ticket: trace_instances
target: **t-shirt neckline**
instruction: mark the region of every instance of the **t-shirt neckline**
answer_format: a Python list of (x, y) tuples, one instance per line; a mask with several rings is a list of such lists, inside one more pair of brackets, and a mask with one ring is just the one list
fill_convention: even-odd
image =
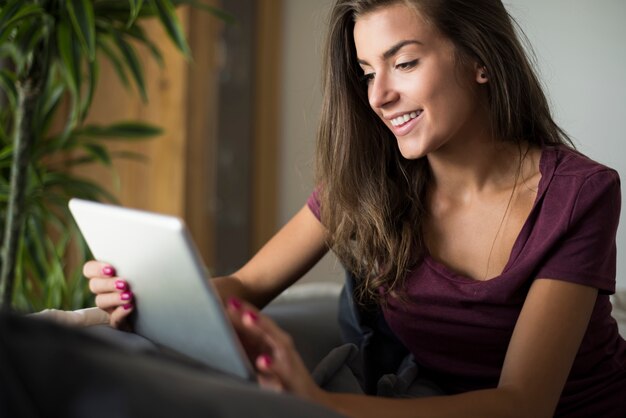
[(444, 264), (434, 259), (426, 248), (423, 262), (441, 275), (450, 280), (472, 284), (490, 283), (499, 281), (507, 272), (515, 262), (521, 252), (526, 241), (523, 237), (527, 238), (529, 233), (528, 229), (530, 228), (529, 220), (535, 211), (553, 177), (556, 165), (555, 163), (558, 147), (547, 147), (542, 147), (539, 165), (539, 169), (541, 176), (538, 186), (538, 192), (530, 212), (513, 244), (509, 258), (501, 273), (487, 280), (481, 280), (473, 278), (457, 272), (453, 270)]

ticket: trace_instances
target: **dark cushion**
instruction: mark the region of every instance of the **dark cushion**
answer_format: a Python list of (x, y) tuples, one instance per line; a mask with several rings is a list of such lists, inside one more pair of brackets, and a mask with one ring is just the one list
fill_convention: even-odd
[[(0, 417), (115, 417), (119, 418), (132, 417), (233, 417), (340, 417), (336, 413), (288, 394), (279, 394), (258, 388), (255, 384), (243, 382), (200, 366), (169, 353), (143, 346), (132, 348), (128, 345), (114, 343), (111, 339), (82, 330), (63, 326), (49, 321), (30, 318), (5, 313), (0, 315)], [(111, 330), (113, 335), (122, 331)]]

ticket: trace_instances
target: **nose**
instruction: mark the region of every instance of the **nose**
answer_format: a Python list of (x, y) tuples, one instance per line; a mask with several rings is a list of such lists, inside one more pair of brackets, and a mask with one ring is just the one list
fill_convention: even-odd
[(399, 95), (397, 91), (393, 86), (392, 81), (389, 76), (384, 73), (378, 73), (368, 86), (368, 98), (370, 105), (373, 109), (382, 109), (396, 101)]

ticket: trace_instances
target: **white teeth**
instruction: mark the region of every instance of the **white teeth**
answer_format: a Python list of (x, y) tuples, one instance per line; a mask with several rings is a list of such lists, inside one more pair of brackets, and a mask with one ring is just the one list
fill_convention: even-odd
[(391, 120), (391, 124), (394, 126), (398, 126), (403, 124), (407, 122), (411, 119), (415, 118), (421, 114), (421, 111), (414, 111), (398, 117)]

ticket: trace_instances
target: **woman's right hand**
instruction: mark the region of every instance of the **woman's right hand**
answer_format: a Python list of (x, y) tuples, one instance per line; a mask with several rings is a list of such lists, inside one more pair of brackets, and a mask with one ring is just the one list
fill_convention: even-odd
[(83, 275), (89, 279), (89, 288), (95, 295), (95, 305), (109, 314), (109, 322), (112, 327), (121, 328), (127, 325), (126, 319), (133, 310), (134, 306), (133, 301), (133, 294), (127, 281), (117, 276), (114, 266), (97, 261), (88, 261), (83, 268)]

